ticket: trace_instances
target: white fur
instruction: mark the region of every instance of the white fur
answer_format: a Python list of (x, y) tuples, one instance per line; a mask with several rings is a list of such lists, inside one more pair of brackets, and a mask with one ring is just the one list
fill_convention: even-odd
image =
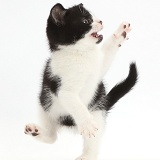
[[(107, 71), (118, 49), (120, 44), (124, 41), (124, 37), (122, 35), (123, 31), (129, 32), (128, 28), (124, 29), (124, 23), (120, 25), (117, 31), (103, 44), (102, 48), (99, 49), (96, 43), (97, 39), (91, 36), (91, 33), (100, 31), (103, 26), (96, 19), (93, 24), (92, 30), (86, 34), (84, 38), (80, 40), (75, 44), (67, 46), (60, 46), (60, 50), (57, 51), (52, 54), (50, 66), (53, 73), (61, 78), (61, 84), (62, 84), (57, 96), (53, 96), (54, 106), (51, 107), (49, 113), (40, 108), (40, 118), (42, 119), (41, 128), (36, 125), (27, 125), (34, 130), (35, 126), (38, 130), (39, 135), (35, 138), (48, 143), (54, 142), (56, 138), (56, 134), (59, 127), (56, 121), (59, 116), (66, 115), (70, 114), (74, 119), (77, 125), (78, 130), (80, 134), (84, 135), (84, 147), (83, 154), (75, 160), (97, 160), (98, 150), (99, 143), (104, 129), (104, 125), (105, 121), (102, 111), (90, 112), (87, 107), (95, 93), (97, 86), (100, 82)], [(126, 26), (129, 26), (128, 23), (125, 23)]]

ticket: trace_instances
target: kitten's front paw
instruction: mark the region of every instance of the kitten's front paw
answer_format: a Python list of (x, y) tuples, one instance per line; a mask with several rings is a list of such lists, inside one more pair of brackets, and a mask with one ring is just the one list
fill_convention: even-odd
[(33, 124), (29, 124), (25, 126), (25, 130), (24, 133), (28, 135), (37, 136), (40, 134), (39, 131), (38, 127), (37, 127)]
[(127, 33), (129, 33), (131, 30), (130, 23), (126, 22), (123, 22), (119, 27), (115, 33), (114, 34), (113, 33), (114, 37), (118, 43), (119, 48), (120, 47), (124, 40), (128, 40)]
[(96, 135), (97, 130), (98, 132), (98, 127), (96, 123), (93, 119), (93, 117), (92, 117), (88, 119), (87, 119), (84, 121), (78, 124), (78, 129), (80, 134), (88, 138), (95, 137)]

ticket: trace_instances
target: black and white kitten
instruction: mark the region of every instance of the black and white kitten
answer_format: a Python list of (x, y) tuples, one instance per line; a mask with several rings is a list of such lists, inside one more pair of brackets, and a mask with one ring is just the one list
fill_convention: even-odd
[(102, 21), (91, 15), (83, 6), (83, 4), (76, 5), (66, 10), (61, 4), (57, 4), (51, 9), (46, 30), (50, 48), (52, 54), (46, 65), (43, 78), (42, 89), (40, 95), (40, 113), (41, 123), (40, 125), (30, 124), (26, 125), (25, 129), (25, 133), (32, 136), (41, 141), (48, 143), (53, 143), (57, 138), (57, 132), (63, 126), (75, 128), (84, 138), (84, 147), (82, 155), (75, 160), (97, 160), (99, 144), (104, 130), (106, 114), (118, 100), (131, 90), (136, 83), (137, 79), (137, 73), (136, 66), (133, 62), (130, 66), (128, 77), (111, 89), (111, 90), (107, 95), (106, 93), (104, 85), (102, 81), (118, 49), (127, 37), (127, 34), (130, 30), (130, 23), (122, 23), (114, 34), (101, 47), (97, 44), (103, 40), (103, 36), (97, 33), (103, 28)]

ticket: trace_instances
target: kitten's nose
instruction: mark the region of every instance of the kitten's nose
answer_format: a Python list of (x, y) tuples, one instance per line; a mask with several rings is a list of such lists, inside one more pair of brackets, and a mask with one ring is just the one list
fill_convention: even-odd
[(100, 19), (99, 23), (102, 25), (102, 21)]

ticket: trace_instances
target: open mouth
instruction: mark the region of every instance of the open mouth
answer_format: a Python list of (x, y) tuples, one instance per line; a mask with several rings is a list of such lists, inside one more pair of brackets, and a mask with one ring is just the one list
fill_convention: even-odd
[(93, 37), (99, 40), (96, 42), (97, 44), (101, 42), (103, 39), (103, 35), (100, 35), (96, 32), (94, 32), (90, 35)]
[(100, 36), (96, 33), (98, 32), (93, 32), (91, 35), (96, 38), (98, 38)]

